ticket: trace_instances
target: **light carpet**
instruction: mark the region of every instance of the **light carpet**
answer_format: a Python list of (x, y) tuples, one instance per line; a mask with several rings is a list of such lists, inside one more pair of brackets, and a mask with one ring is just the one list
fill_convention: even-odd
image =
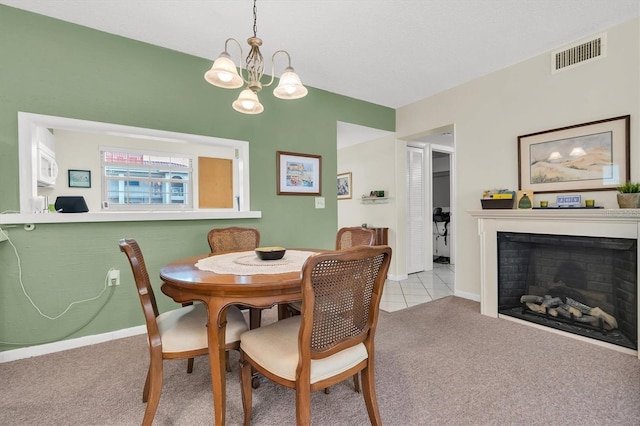
[[(509, 321), (480, 315), (478, 303), (455, 297), (448, 297), (393, 313), (381, 312), (376, 339), (376, 380), (379, 405), (383, 424), (390, 425), (622, 425), (640, 424), (640, 362), (636, 357)], [(138, 336), (9, 363), (0, 364), (0, 425), (136, 425), (141, 423), (145, 407), (141, 397), (148, 361), (145, 336)], [(185, 360), (165, 361), (164, 386), (154, 425), (204, 425), (213, 423), (212, 397), (207, 357), (198, 357), (192, 374), (187, 374)], [(364, 425), (369, 423), (362, 395), (354, 392), (351, 379), (331, 388), (330, 394), (315, 392), (312, 397), (312, 420), (314, 425)], [(263, 379), (253, 398), (253, 425), (295, 425), (295, 393)], [(227, 374), (227, 425), (243, 424), (236, 351), (231, 353), (233, 371)], [(263, 313), (265, 321), (274, 321), (276, 308)]]

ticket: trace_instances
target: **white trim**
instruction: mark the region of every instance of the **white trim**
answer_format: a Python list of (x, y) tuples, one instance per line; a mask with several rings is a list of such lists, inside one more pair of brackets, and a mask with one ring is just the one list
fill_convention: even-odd
[(599, 222), (618, 222), (623, 223), (628, 222), (635, 223), (640, 222), (640, 209), (592, 209), (566, 208), (550, 209), (502, 209), (468, 210), (467, 213), (478, 219), (498, 219), (520, 221), (525, 220), (533, 220), (542, 222), (554, 220), (568, 221), (583, 220), (596, 220)]
[(8, 351), (0, 352), (0, 363), (8, 362), (63, 351), (105, 342), (127, 337), (144, 334), (147, 332), (145, 324), (138, 326), (96, 335), (87, 336), (34, 346), (26, 347)]
[(395, 281), (400, 281), (408, 279), (408, 275), (406, 274), (392, 275), (394, 274), (388, 274), (387, 277), (388, 280)]
[(235, 219), (258, 218), (262, 217), (261, 211), (208, 210), (200, 210), (196, 211), (142, 211), (116, 212), (76, 213), (72, 214), (54, 213), (34, 214), (30, 213), (22, 214), (0, 214), (0, 225), (15, 224), (55, 223), (124, 222), (149, 221), (188, 220), (223, 219)]
[(482, 301), (479, 294), (472, 293), (456, 290), (454, 293), (455, 296), (467, 299), (478, 302)]

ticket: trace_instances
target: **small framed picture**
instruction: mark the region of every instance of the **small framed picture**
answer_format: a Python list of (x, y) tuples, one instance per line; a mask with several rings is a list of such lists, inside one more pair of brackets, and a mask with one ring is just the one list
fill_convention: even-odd
[(68, 170), (68, 187), (87, 188), (91, 188), (91, 172), (88, 170)]
[(352, 199), (352, 175), (351, 171), (346, 173), (338, 174), (337, 177), (337, 197), (340, 201), (340, 199)]
[(321, 195), (321, 156), (317, 155), (306, 154), (277, 151), (277, 195)]

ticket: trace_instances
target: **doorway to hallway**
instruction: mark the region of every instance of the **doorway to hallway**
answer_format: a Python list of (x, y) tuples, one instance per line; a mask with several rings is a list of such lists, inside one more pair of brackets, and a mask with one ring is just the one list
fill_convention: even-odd
[(406, 236), (407, 240), (407, 274), (433, 270), (435, 265), (444, 264), (455, 265), (455, 205), (454, 141), (453, 132), (442, 131), (435, 134), (426, 136), (407, 142), (406, 160), (407, 204), (406, 208), (407, 214)]

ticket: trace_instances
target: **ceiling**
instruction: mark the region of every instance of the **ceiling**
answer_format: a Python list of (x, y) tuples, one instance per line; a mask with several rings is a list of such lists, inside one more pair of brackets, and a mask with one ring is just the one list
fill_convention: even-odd
[[(257, 0), (257, 36), (263, 39), (262, 51), (270, 71), (272, 53), (281, 48), (291, 53), (292, 64), (305, 85), (393, 108), (401, 107), (476, 78), (586, 37), (640, 15), (640, 0), (326, 0)], [(253, 4), (250, 0), (5, 0), (0, 3), (204, 58), (214, 60), (224, 49), (224, 41), (231, 36), (242, 43), (244, 55), (248, 52), (245, 39), (253, 35)], [(283, 58), (276, 57), (275, 74), (279, 76), (286, 65)], [(230, 46), (229, 51), (238, 64), (239, 52)]]

